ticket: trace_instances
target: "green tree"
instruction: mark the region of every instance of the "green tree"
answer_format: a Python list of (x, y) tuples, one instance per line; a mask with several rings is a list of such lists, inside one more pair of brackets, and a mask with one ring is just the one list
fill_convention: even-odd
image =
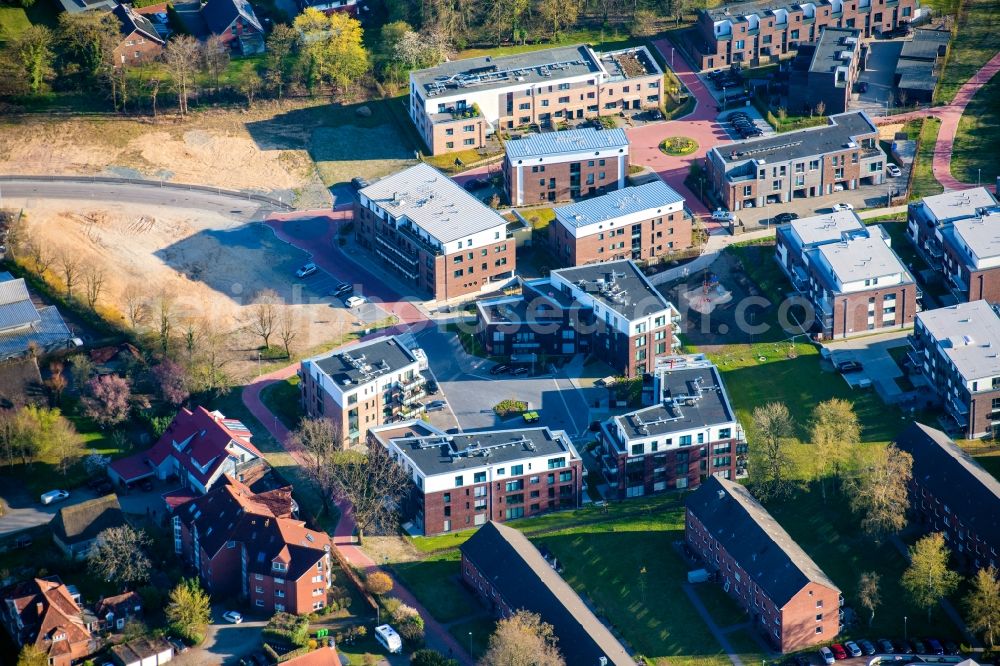
[(972, 588), (965, 598), (966, 614), (967, 623), (970, 630), (982, 634), (987, 644), (991, 649), (995, 647), (995, 633), (1000, 627), (1000, 581), (998, 581), (996, 568), (991, 566), (978, 570), (974, 579)]
[(338, 12), (328, 16), (310, 7), (296, 18), (293, 25), (299, 34), (300, 49), (305, 59), (308, 83), (312, 89), (323, 83), (329, 83), (336, 92), (351, 85), (368, 72), (369, 62), (368, 54), (362, 43), (363, 33), (360, 22), (347, 14)]
[(411, 666), (458, 666), (458, 661), (453, 659), (449, 659), (433, 649), (426, 648), (415, 651), (411, 656)]
[(283, 96), (285, 90), (292, 82), (295, 69), (295, 48), (298, 34), (291, 26), (279, 23), (275, 25), (266, 42), (266, 48), (264, 82), (267, 88), (273, 91), (279, 99)]
[(916, 544), (909, 549), (910, 564), (900, 581), (918, 607), (926, 609), (930, 620), (932, 609), (939, 601), (953, 592), (962, 578), (958, 573), (949, 569), (949, 552), (942, 533), (932, 533), (918, 540)]
[(845, 489), (854, 512), (861, 516), (861, 527), (878, 542), (888, 534), (898, 533), (906, 524), (907, 514), (910, 504), (909, 483), (912, 478), (912, 456), (893, 445), (875, 451), (873, 460), (859, 471), (858, 475), (845, 484)]
[(815, 462), (816, 472), (824, 499), (826, 495), (825, 477), (830, 473), (839, 478), (842, 468), (846, 463), (854, 446), (860, 442), (860, 424), (850, 401), (834, 398), (817, 404), (813, 412), (810, 427), (810, 440), (815, 450), (812, 457)]
[(51, 77), (53, 70), (54, 53), (52, 48), (54, 40), (53, 34), (47, 27), (39, 25), (33, 25), (20, 34), (10, 47), (15, 56), (16, 61), (20, 66), (28, 88), (32, 94), (37, 94), (43, 91), (46, 80)]
[(655, 12), (648, 9), (640, 8), (635, 11), (630, 28), (630, 34), (635, 37), (649, 37), (655, 34), (658, 30), (656, 22), (658, 17)]
[(17, 666), (48, 666), (49, 663), (47, 654), (39, 648), (34, 645), (29, 643), (23, 647), (18, 656)]
[(70, 465), (83, 454), (84, 450), (82, 438), (77, 433), (72, 423), (64, 417), (58, 409), (28, 405), (19, 410), (15, 418), (15, 429), (14, 450), (21, 458), (23, 462), (45, 458), (54, 458), (60, 471), (65, 473)]
[(66, 61), (78, 66), (91, 85), (97, 85), (103, 80), (110, 80), (114, 64), (114, 50), (121, 41), (119, 22), (111, 12), (82, 12), (73, 14), (65, 12), (59, 15), (59, 33)]
[(578, 16), (579, 8), (579, 0), (539, 0), (538, 11), (544, 23), (551, 28), (551, 34), (554, 39), (567, 27), (575, 24)]
[(255, 99), (263, 86), (263, 81), (256, 69), (254, 63), (246, 62), (241, 68), (237, 82), (237, 86), (240, 92), (246, 98), (248, 108), (252, 108)]
[(166, 616), (171, 628), (191, 643), (196, 644), (203, 640), (205, 629), (210, 622), (211, 615), (209, 595), (203, 590), (196, 579), (182, 579), (178, 585), (171, 591), (166, 611)]

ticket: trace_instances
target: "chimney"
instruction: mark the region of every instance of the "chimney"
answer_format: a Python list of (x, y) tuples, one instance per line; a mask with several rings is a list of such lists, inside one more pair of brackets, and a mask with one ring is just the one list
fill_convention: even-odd
[(44, 615), (45, 603), (40, 601), (36, 603), (36, 615), (40, 618)]

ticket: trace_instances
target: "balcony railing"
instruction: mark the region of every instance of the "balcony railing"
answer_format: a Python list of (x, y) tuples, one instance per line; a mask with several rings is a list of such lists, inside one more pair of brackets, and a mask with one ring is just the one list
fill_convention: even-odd
[(376, 242), (399, 260), (412, 266), (413, 270), (416, 270), (419, 264), (419, 261), (417, 257), (406, 252), (391, 243), (381, 236), (376, 236)]

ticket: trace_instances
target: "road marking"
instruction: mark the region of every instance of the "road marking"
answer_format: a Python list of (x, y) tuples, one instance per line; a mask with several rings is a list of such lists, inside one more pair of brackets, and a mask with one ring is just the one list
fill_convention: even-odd
[[(557, 392), (563, 404), (567, 414), (572, 422), (574, 427), (579, 431), (579, 425), (569, 407), (563, 392), (560, 388), (554, 368), (552, 370), (552, 380), (557, 390)], [(575, 388), (570, 381), (571, 389), (575, 390)]]

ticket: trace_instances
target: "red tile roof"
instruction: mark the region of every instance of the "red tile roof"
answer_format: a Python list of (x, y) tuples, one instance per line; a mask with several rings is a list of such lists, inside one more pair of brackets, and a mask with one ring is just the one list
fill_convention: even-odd
[[(4, 591), (3, 599), (13, 601), (30, 640), (38, 647), (51, 656), (70, 654), (76, 659), (88, 654), (92, 635), (84, 622), (81, 609), (68, 589), (57, 576), (46, 578), (37, 578), (19, 583)], [(65, 639), (51, 640), (63, 634)]]
[(283, 666), (340, 666), (340, 661), (337, 655), (336, 649), (332, 647), (320, 647), (320, 648), (283, 662)]

